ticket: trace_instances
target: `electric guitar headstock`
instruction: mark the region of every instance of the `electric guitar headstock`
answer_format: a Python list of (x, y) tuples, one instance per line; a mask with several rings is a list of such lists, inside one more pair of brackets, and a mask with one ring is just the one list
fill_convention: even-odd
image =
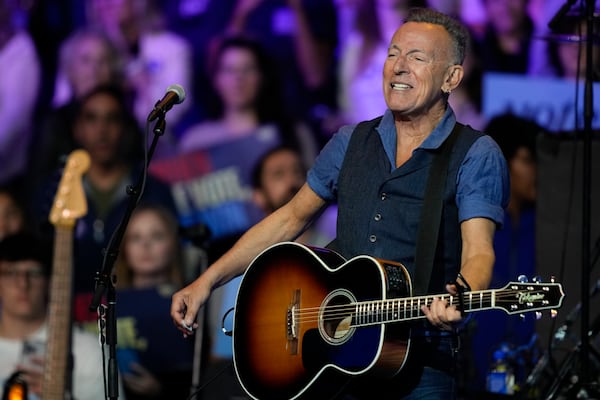
[(75, 150), (69, 156), (58, 187), (49, 217), (50, 222), (56, 227), (59, 226), (68, 228), (72, 228), (79, 217), (84, 216), (87, 212), (87, 204), (84, 191), (81, 182), (83, 174), (86, 172), (90, 165), (90, 158), (88, 153), (83, 150)]

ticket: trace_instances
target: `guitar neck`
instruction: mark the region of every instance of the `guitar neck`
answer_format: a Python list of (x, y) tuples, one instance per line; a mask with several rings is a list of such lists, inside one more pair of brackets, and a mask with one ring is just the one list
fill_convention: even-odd
[(72, 253), (73, 247), (72, 228), (57, 225), (54, 252), (53, 267), (48, 315), (48, 337), (44, 368), (43, 386), (44, 399), (52, 399), (63, 400), (68, 376), (68, 354), (70, 347), (71, 334), (72, 288)]
[[(355, 308), (352, 326), (362, 326), (392, 322), (398, 322), (422, 319), (426, 316), (422, 310), (422, 306), (430, 306), (434, 299), (441, 299), (446, 301), (449, 306), (459, 306), (461, 302), (458, 295), (443, 294), (439, 295), (429, 295), (413, 297), (399, 298), (354, 303)], [(533, 292), (520, 290), (509, 285), (505, 288), (467, 292), (462, 294), (462, 308), (465, 313), (494, 309), (501, 309), (508, 313), (532, 311), (551, 307), (549, 301), (545, 299), (548, 289), (543, 286), (538, 290)], [(541, 303), (539, 305), (533, 303)]]

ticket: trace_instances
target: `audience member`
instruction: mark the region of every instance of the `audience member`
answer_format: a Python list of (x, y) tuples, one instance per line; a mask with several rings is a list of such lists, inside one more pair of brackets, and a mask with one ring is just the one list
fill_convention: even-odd
[(335, 7), (332, 0), (236, 0), (234, 8), (225, 28), (228, 35), (246, 35), (259, 41), (275, 61), (276, 67), (283, 75), (284, 102), (287, 112), (297, 119), (312, 120), (319, 119), (322, 114), (335, 107), (335, 52), (337, 44), (337, 24)]
[(32, 122), (38, 94), (40, 87), (41, 69), (40, 64), (33, 40), (22, 24), (21, 18), (25, 10), (21, 6), (20, 2), (6, 1), (0, 1), (0, 72), (0, 119), (2, 126), (0, 133), (0, 184), (6, 184), (16, 182), (21, 184), (25, 174), (29, 157), (29, 148), (33, 130)]
[[(536, 192), (536, 138), (544, 129), (534, 122), (508, 114), (494, 117), (487, 126), (485, 131), (492, 136), (499, 145), (507, 161), (510, 177), (510, 197), (508, 206), (505, 211), (504, 222), (501, 228), (497, 230), (494, 239), (496, 258), (490, 287), (499, 288), (523, 275), (530, 279), (536, 275), (535, 254), (535, 214)], [(472, 352), (476, 376), (474, 384), (475, 390), (482, 390), (485, 386), (485, 376), (491, 365), (493, 352), (503, 345), (507, 345), (514, 355), (513, 361), (518, 384), (526, 377), (532, 366), (530, 357), (535, 347), (527, 347), (534, 341), (534, 321), (531, 315), (522, 320), (515, 316), (510, 316), (499, 310), (493, 310), (488, 312), (475, 314), (472, 322), (474, 329)], [(519, 347), (528, 351), (515, 352)]]
[[(210, 110), (210, 118), (206, 121), (191, 127), (182, 135), (180, 142), (180, 152), (188, 152), (195, 149), (212, 147), (225, 144), (230, 145), (234, 141), (250, 140), (256, 144), (260, 143), (261, 148), (270, 147), (281, 142), (299, 146), (302, 150), (306, 162), (312, 162), (318, 150), (313, 135), (306, 125), (293, 122), (284, 109), (280, 90), (278, 72), (261, 45), (252, 40), (241, 37), (230, 37), (221, 42), (216, 54), (212, 70), (212, 79), (216, 96), (212, 102), (213, 106)], [(249, 161), (249, 166), (254, 164), (254, 160)]]
[(59, 63), (52, 106), (59, 107), (81, 98), (97, 86), (104, 84), (121, 84), (123, 79), (122, 62), (118, 50), (107, 35), (98, 30), (83, 28), (72, 33), (61, 45), (59, 55)]
[(122, 67), (117, 50), (107, 36), (100, 32), (88, 29), (82, 29), (73, 33), (61, 44), (58, 69), (53, 102), (40, 129), (38, 145), (34, 150), (34, 157), (32, 161), (33, 174), (34, 178), (43, 178), (43, 174), (53, 171), (61, 165), (62, 159), (77, 147), (73, 137), (72, 127), (78, 101), (95, 87), (108, 84), (122, 85)]
[[(299, 152), (294, 148), (287, 146), (280, 146), (273, 149), (260, 158), (253, 171), (252, 182), (254, 190), (253, 195), (254, 200), (264, 212), (266, 216), (289, 202), (302, 186), (306, 178), (307, 169), (303, 163)], [(336, 206), (329, 206), (314, 224), (314, 225), (294, 240), (308, 245), (324, 247), (335, 238), (335, 226)]]
[(475, 48), (481, 63), (484, 72), (518, 73), (523, 74), (528, 72), (530, 60), (530, 49), (534, 26), (532, 20), (529, 16), (527, 10), (528, 0), (508, 0), (504, 1), (488, 0), (482, 0), (486, 11), (487, 23), (481, 36), (475, 36)]
[(28, 230), (28, 220), (26, 217), (26, 211), (21, 202), (13, 190), (9, 188), (0, 188), (0, 240), (9, 235)]
[[(75, 316), (78, 321), (90, 316), (87, 311), (89, 305), (88, 296), (94, 291), (94, 279), (96, 272), (100, 271), (104, 255), (103, 251), (122, 219), (129, 201), (127, 188), (138, 183), (141, 174), (140, 169), (141, 135), (132, 116), (128, 111), (122, 91), (112, 86), (98, 86), (82, 99), (74, 120), (73, 130), (75, 143), (90, 154), (91, 165), (83, 177), (83, 185), (86, 196), (88, 210), (86, 215), (79, 219), (75, 230), (74, 289), (76, 296)], [(150, 176), (146, 180), (141, 202), (158, 203), (174, 210), (174, 203), (168, 186)], [(46, 221), (50, 204), (43, 199), (56, 192), (56, 182), (51, 180), (41, 188), (40, 199), (34, 203), (35, 217), (41, 222)]]
[[(173, 84), (178, 84), (185, 88), (191, 89), (193, 78), (191, 46), (185, 38), (167, 29), (165, 20), (154, 0), (120, 0), (116, 1), (96, 0), (87, 0), (88, 24), (105, 32), (119, 49), (125, 62), (125, 70), (126, 82), (133, 95), (133, 111), (140, 126), (145, 126), (148, 115), (153, 109), (157, 101), (163, 97), (167, 88)], [(155, 153), (157, 158), (172, 155), (176, 146), (175, 132), (184, 115), (193, 102), (193, 91), (186, 91), (186, 100), (170, 111), (167, 120), (166, 131), (160, 141)]]
[[(587, 32), (587, 23), (584, 17), (580, 16), (565, 16), (556, 30), (555, 34), (548, 37), (548, 57), (553, 68), (553, 75), (563, 78), (573, 80), (582, 80), (586, 78), (587, 60), (586, 42)], [(599, 51), (597, 40), (592, 47), (592, 56), (594, 69), (592, 72), (592, 79), (595, 81), (600, 81), (600, 49)], [(596, 17), (594, 29), (595, 34), (598, 35), (600, 24)]]
[(169, 210), (162, 206), (140, 206), (135, 210), (130, 220), (123, 240), (120, 254), (115, 265), (117, 278), (117, 299), (118, 351), (117, 355), (123, 379), (127, 400), (156, 398), (185, 399), (189, 394), (191, 380), (194, 351), (192, 342), (186, 341), (171, 328), (169, 322), (169, 311), (171, 295), (182, 286), (182, 265), (176, 216)]
[[(52, 250), (47, 242), (30, 234), (21, 233), (5, 237), (0, 243), (0, 299), (2, 310), (0, 314), (0, 385), (6, 390), (5, 384), (16, 372), (26, 384), (30, 399), (41, 398), (44, 360), (43, 350), (48, 339), (48, 300), (50, 285)], [(72, 340), (71, 353), (73, 357), (72, 382), (73, 397), (82, 400), (94, 400), (104, 398), (104, 389), (102, 371), (102, 353), (97, 337), (75, 328), (72, 331)], [(27, 348), (39, 348), (41, 351), (26, 359)]]

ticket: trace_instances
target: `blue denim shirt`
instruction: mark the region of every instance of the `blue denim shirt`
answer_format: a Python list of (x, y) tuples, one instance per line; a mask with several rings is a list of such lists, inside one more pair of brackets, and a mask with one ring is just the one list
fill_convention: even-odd
[[(473, 145), (467, 153), (457, 175), (456, 203), (459, 211), (459, 222), (478, 217), (488, 218), (501, 227), (504, 219), (504, 209), (508, 203), (509, 195), (509, 177), (505, 159), (498, 145), (488, 136), (482, 136)], [(318, 156), (314, 165), (308, 173), (307, 181), (312, 190), (322, 198), (328, 201), (335, 201), (337, 197), (337, 182), (350, 137), (356, 125), (348, 125), (341, 128), (329, 141)], [(448, 105), (444, 116), (438, 125), (415, 152), (438, 148), (450, 134), (456, 122), (455, 114)], [(393, 170), (395, 165), (396, 145), (396, 131), (392, 112), (387, 109), (377, 129)]]

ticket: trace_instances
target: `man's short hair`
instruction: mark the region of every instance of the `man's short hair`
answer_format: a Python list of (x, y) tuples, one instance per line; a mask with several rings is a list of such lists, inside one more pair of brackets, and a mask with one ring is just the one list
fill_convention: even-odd
[(409, 13), (404, 22), (417, 22), (428, 23), (442, 26), (448, 33), (451, 39), (453, 46), (452, 53), (453, 63), (462, 65), (465, 57), (469, 37), (469, 33), (465, 26), (459, 21), (447, 15), (432, 9), (415, 7), (410, 9)]

